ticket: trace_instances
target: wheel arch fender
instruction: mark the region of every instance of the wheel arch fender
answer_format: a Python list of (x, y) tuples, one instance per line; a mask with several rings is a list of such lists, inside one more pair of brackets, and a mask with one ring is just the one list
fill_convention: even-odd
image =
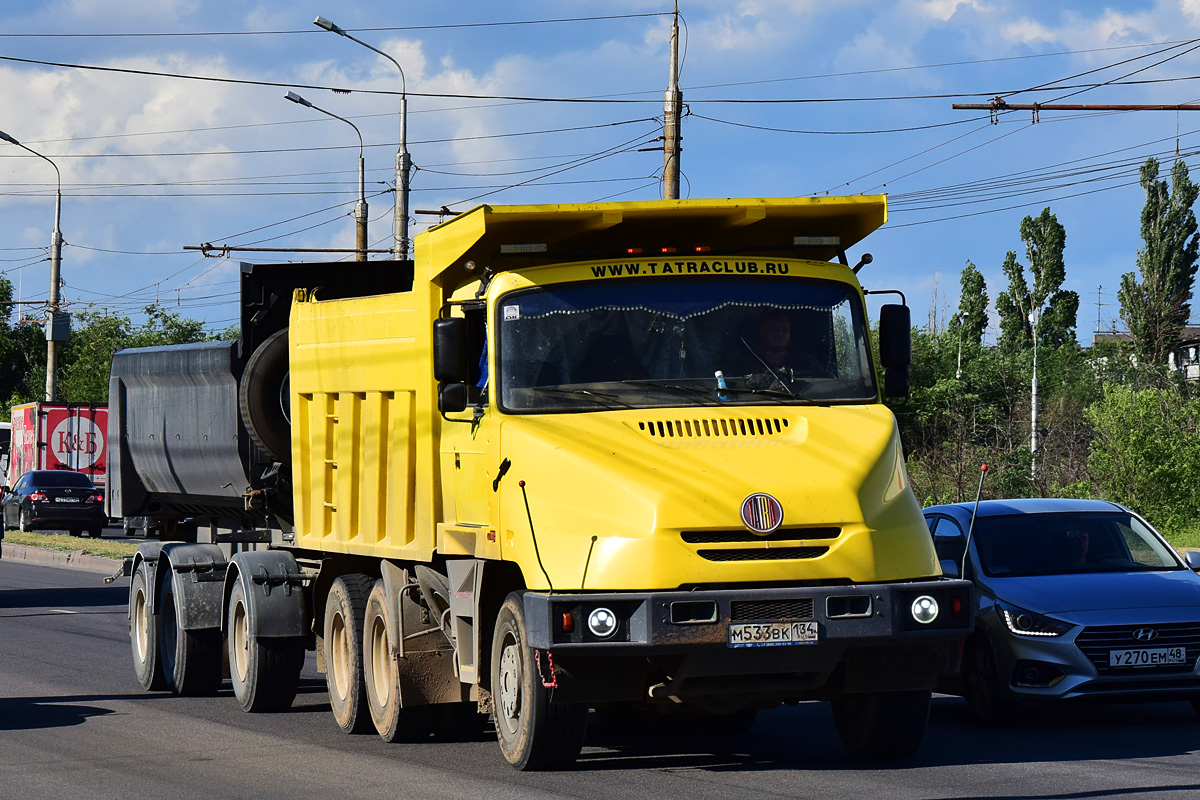
[(147, 590), (149, 594), (149, 605), (153, 612), (157, 614), (157, 598), (158, 594), (157, 567), (161, 549), (164, 543), (158, 541), (139, 543), (132, 558), (130, 574), (136, 573), (143, 563), (147, 566)]
[(163, 580), (171, 580), (174, 593), (178, 626), (180, 630), (220, 629), (224, 597), (223, 591), (228, 562), (218, 546), (210, 544), (168, 542), (162, 544), (158, 561), (160, 566), (166, 560), (167, 572), (156, 568), (155, 593), (157, 598)]
[(253, 638), (286, 638), (303, 637), (311, 634), (311, 626), (306, 624), (307, 617), (304, 590), (299, 579), (301, 573), (293, 554), (283, 551), (272, 550), (236, 553), (229, 562), (223, 587), (220, 624), (223, 631), (228, 627), (228, 601), (236, 583), (241, 583), (247, 602), (249, 633)]

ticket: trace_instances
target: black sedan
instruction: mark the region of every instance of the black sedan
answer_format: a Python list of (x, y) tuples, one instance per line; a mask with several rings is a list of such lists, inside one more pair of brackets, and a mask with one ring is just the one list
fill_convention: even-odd
[(66, 470), (39, 470), (25, 473), (13, 487), (3, 487), (3, 524), (5, 529), (17, 528), (24, 532), (36, 529), (67, 530), (72, 536), (79, 536), (85, 530), (94, 538), (100, 538), (107, 519), (104, 510), (103, 495), (85, 474)]

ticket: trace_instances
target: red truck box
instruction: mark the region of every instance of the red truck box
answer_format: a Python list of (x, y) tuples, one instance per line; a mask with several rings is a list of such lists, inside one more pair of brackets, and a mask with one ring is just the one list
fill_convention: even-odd
[(34, 402), (13, 407), (11, 419), (11, 449), (6, 483), (11, 487), (26, 471), (48, 469), (68, 469), (86, 473), (96, 486), (103, 488), (106, 483), (106, 443), (108, 408), (102, 404), (85, 404)]

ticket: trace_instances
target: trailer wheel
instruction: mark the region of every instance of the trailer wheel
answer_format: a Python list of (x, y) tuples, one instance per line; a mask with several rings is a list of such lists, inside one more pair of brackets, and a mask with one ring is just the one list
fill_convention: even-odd
[(528, 645), (527, 629), (521, 596), (514, 593), (508, 596), (498, 615), (492, 646), (491, 679), (498, 741), (505, 757), (511, 765), (520, 770), (542, 770), (568, 767), (574, 763), (583, 745), (587, 721), (588, 706), (579, 704), (553, 703), (537, 666), (535, 652)]
[(244, 710), (248, 712), (265, 712), (285, 710), (291, 706), (297, 693), (304, 652), (302, 640), (292, 638), (261, 638), (251, 635), (250, 619), (251, 615), (250, 602), (242, 582), (238, 580), (234, 585), (228, 604), (228, 624), (227, 639), (229, 670), (234, 694)]
[(219, 629), (184, 630), (179, 628), (172, 574), (164, 575), (159, 592), (157, 623), (157, 634), (161, 664), (167, 687), (175, 694), (183, 696), (215, 695), (219, 687), (222, 675), (221, 650), (221, 633)]
[(131, 578), (129, 608), (129, 628), (135, 673), (143, 688), (152, 691), (162, 691), (167, 687), (158, 654), (156, 622), (152, 600), (148, 568), (143, 560)]
[(288, 464), (291, 458), (288, 332), (286, 328), (266, 338), (247, 360), (239, 388), (239, 409), (248, 433), (254, 442), (277, 462)]
[(361, 574), (349, 574), (340, 577), (333, 582), (327, 598), (323, 632), (323, 644), (325, 649), (326, 679), (331, 708), (339, 726), (347, 733), (364, 733), (370, 730), (371, 724), (364, 684), (362, 647), (366, 601), (372, 582), (368, 576)]
[(855, 759), (896, 759), (909, 757), (918, 749), (925, 731), (931, 702), (931, 692), (927, 690), (914, 691), (843, 694), (832, 701), (834, 721), (840, 737), (849, 754)]
[(398, 663), (391, 657), (391, 648), (388, 630), (388, 606), (383, 580), (376, 580), (370, 592), (366, 607), (363, 640), (363, 665), (366, 695), (371, 718), (378, 733), (386, 742), (416, 742), (428, 739), (433, 731), (438, 706), (427, 705), (404, 708), (399, 681)]

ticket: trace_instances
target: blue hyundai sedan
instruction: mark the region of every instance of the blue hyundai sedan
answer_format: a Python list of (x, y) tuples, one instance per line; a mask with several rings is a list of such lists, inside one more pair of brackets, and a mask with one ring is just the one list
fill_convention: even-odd
[(932, 506), (923, 511), (945, 573), (973, 579), (978, 601), (975, 633), (966, 641), (957, 670), (944, 676), (939, 690), (964, 696), (977, 718), (986, 723), (1005, 722), (1022, 702), (1080, 700), (1189, 700), (1200, 714), (1200, 577), (1192, 569), (1200, 567), (1200, 554), (1189, 554), (1185, 561), (1149, 524), (1123, 505), (1091, 500), (1022, 499), (981, 501), (972, 531), (973, 503)]

